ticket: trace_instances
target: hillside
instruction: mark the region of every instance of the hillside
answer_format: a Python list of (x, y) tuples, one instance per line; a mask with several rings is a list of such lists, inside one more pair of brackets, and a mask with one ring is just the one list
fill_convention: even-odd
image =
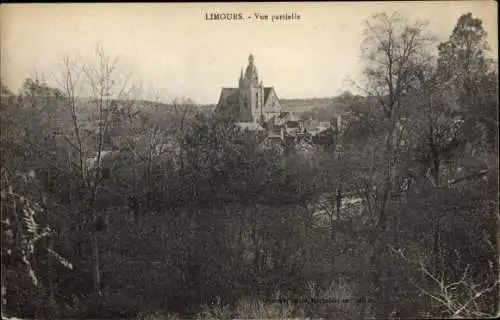
[(281, 103), (288, 109), (293, 112), (298, 113), (302, 113), (306, 111), (310, 110), (314, 108), (322, 108), (331, 107), (335, 102), (337, 98), (335, 96), (330, 98), (323, 98), (301, 99), (280, 99)]
[[(343, 95), (341, 95), (336, 97), (320, 98), (293, 99), (281, 99), (280, 101), (285, 108), (286, 109), (298, 114), (301, 114), (307, 111), (314, 109), (328, 109), (333, 108), (335, 112), (346, 112), (346, 97)], [(214, 110), (216, 104), (197, 105), (203, 112), (210, 112)]]

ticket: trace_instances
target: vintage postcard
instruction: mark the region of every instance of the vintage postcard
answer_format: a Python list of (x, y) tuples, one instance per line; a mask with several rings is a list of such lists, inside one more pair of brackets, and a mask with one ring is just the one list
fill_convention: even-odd
[(499, 227), (498, 9), (495, 1), (148, 3), (1, 4), (0, 8), (1, 100), (0, 120), (2, 255), (2, 319), (315, 319), (482, 318), (499, 316)]

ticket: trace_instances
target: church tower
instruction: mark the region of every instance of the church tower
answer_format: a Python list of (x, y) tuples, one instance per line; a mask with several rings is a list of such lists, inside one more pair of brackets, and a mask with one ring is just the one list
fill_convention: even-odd
[(223, 87), (220, 94), (219, 101), (214, 111), (217, 117), (229, 119), (237, 123), (244, 123), (253, 128), (266, 128), (271, 119), (278, 116), (284, 112), (284, 110), (274, 89), (272, 86), (264, 87), (261, 78), (259, 78), (254, 56), (251, 53), (248, 58), (248, 64), (245, 68), (241, 68), (237, 87)]
[(262, 122), (263, 112), (262, 110), (264, 102), (264, 89), (261, 81), (260, 83), (257, 69), (254, 63), (254, 57), (251, 53), (248, 59), (249, 63), (245, 70), (245, 72), (243, 75), (243, 70), (241, 70), (239, 82), (239, 87), (240, 95), (242, 99), (244, 107), (252, 113), (253, 122)]

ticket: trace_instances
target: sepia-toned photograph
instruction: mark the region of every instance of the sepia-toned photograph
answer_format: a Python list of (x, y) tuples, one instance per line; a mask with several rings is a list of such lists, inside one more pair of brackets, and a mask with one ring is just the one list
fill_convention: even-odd
[(477, 319), (500, 317), (499, 109), (498, 102), (498, 5), (497, 1), (463, 1), (156, 3), (5, 3), (0, 5), (0, 45), (1, 101), (0, 106), (1, 320), (98, 319), (164, 320), (169, 319)]

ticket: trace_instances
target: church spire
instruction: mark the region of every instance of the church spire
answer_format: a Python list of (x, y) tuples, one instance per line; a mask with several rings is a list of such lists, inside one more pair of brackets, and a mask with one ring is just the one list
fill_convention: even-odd
[(257, 69), (254, 64), (254, 58), (253, 54), (250, 54), (248, 59), (249, 61), (249, 63), (246, 69), (245, 74), (245, 79), (252, 85), (258, 85), (258, 74)]
[(244, 67), (241, 67), (240, 74), (239, 82), (239, 86), (240, 88), (244, 86), (243, 68)]

